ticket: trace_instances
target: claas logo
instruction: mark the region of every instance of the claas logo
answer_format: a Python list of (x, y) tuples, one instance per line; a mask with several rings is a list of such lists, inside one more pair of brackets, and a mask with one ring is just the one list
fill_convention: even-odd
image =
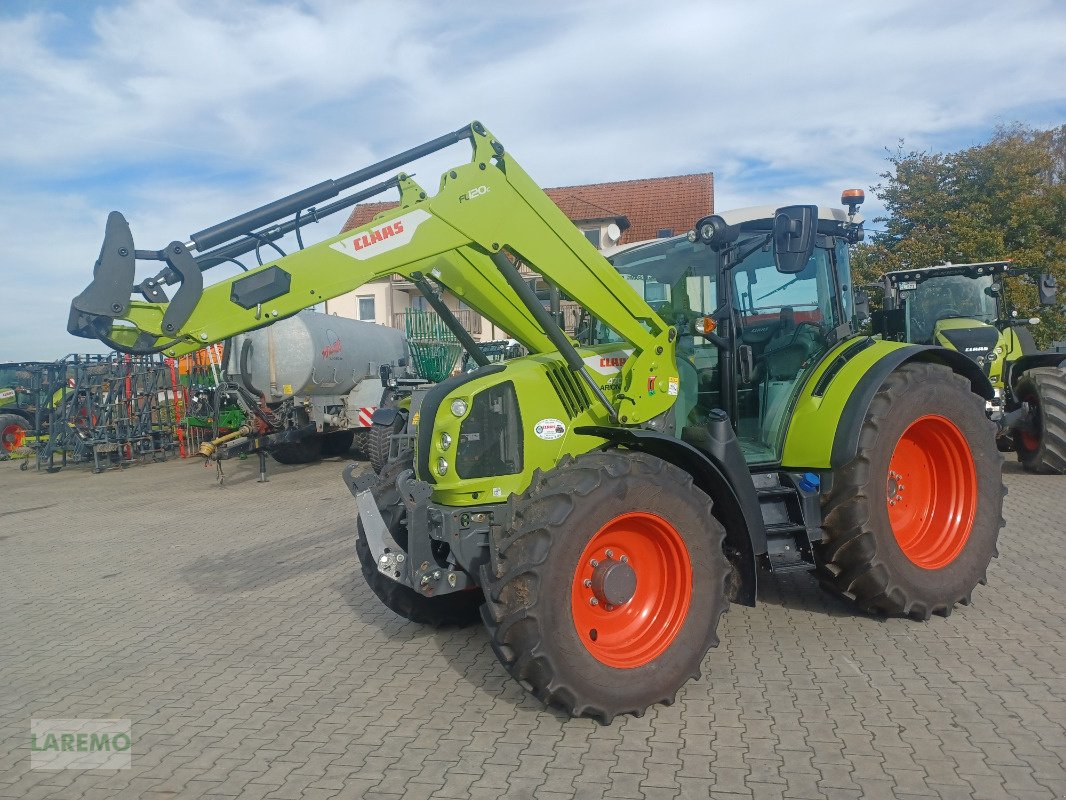
[(599, 364), (601, 368), (615, 367), (620, 368), (624, 365), (627, 360), (627, 357), (617, 357), (614, 356), (610, 357), (601, 357)]
[(353, 249), (357, 250), (362, 250), (393, 236), (402, 233), (404, 229), (403, 221), (398, 220), (392, 223), (370, 231), (354, 238), (352, 242)]

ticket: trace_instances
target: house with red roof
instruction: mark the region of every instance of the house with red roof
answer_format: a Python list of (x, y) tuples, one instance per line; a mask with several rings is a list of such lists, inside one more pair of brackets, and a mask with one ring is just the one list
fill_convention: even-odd
[[(713, 212), (713, 172), (549, 188), (545, 192), (598, 249), (684, 233), (689, 230), (697, 219)], [(428, 304), (411, 283), (394, 275), (393, 280), (385, 280), (365, 285), (353, 292), (328, 300), (325, 312), (402, 328), (406, 309), (429, 310)], [(449, 294), (445, 300), (464, 326), (479, 342), (505, 338), (506, 334)], [(378, 213), (396, 207), (396, 203), (381, 202), (356, 205), (341, 232), (368, 224)], [(576, 308), (565, 308), (574, 304), (564, 304), (567, 328), (576, 320)], [(526, 267), (522, 269), (533, 281), (539, 280)]]

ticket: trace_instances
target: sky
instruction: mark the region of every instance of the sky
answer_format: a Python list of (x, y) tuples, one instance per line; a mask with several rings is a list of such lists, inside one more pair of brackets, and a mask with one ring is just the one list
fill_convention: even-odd
[[(296, 190), (352, 171), (479, 119), (542, 186), (552, 186), (713, 171), (716, 209), (797, 202), (838, 205), (841, 188), (866, 188), (868, 220), (881, 211), (871, 191), (901, 140), (906, 150), (951, 151), (986, 142), (998, 125), (1059, 126), (1066, 120), (1066, 3), (1051, 0), (842, 3), (730, 0), (680, 2), (357, 2), (346, 0), (128, 0), (0, 0), (0, 361), (54, 359), (72, 352), (100, 352), (101, 345), (65, 333), (70, 300), (89, 283), (109, 211), (120, 210), (130, 222), (137, 248), (154, 249)], [(462, 145), (413, 168), (422, 184), (435, 191), (440, 172), (469, 158)], [(335, 235), (345, 219), (341, 213), (308, 229), (307, 242)], [(233, 273), (209, 271), (209, 282)]]

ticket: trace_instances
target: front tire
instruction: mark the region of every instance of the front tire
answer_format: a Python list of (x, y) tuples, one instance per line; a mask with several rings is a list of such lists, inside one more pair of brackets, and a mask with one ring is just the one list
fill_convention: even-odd
[(862, 610), (927, 620), (934, 613), (947, 616), (957, 603), (968, 604), (975, 585), (984, 582), (1002, 524), (1003, 485), (1000, 454), (994, 440), (994, 426), (985, 416), (983, 402), (971, 389), (969, 382), (942, 365), (918, 363), (905, 365), (889, 375), (871, 403), (860, 432), (857, 456), (833, 474), (832, 488), (825, 501), (824, 528), (828, 539), (818, 547), (822, 585), (854, 601)]
[[(428, 597), (403, 584), (394, 581), (380, 573), (366, 538), (362, 523), (358, 520), (356, 547), (364, 579), (381, 602), (393, 612), (410, 621), (435, 627), (464, 626), (477, 621), (483, 598), (482, 592), (475, 589)], [(408, 552), (408, 534), (406, 526), (406, 508), (395, 485), (397, 477), (412, 466), (413, 456), (409, 454), (388, 465), (371, 491), (390, 534), (399, 546)]]
[(481, 570), (486, 599), (482, 612), (494, 651), (509, 673), (541, 701), (560, 707), (573, 716), (590, 716), (607, 725), (619, 714), (642, 715), (650, 704), (672, 704), (678, 690), (690, 679), (698, 678), (703, 657), (718, 643), (716, 628), (728, 605), (726, 588), (731, 569), (723, 553), (724, 527), (714, 518), (710, 499), (693, 485), (690, 475), (660, 459), (639, 452), (614, 450), (583, 455), (539, 476), (515, 504), (515, 523), (499, 543), (498, 559)]
[(1015, 394), (1018, 400), (1029, 404), (1034, 431), (1017, 431), (1014, 435), (1014, 446), (1023, 468), (1033, 473), (1058, 474), (1066, 473), (1066, 369), (1053, 367), (1044, 367), (1027, 370), (1019, 380)]

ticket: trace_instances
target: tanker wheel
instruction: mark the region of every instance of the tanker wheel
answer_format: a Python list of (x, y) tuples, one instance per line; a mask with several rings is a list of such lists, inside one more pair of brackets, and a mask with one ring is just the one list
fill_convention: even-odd
[(994, 441), (994, 425), (986, 418), (983, 400), (972, 391), (968, 381), (944, 366), (920, 363), (904, 365), (889, 376), (874, 397), (860, 431), (857, 456), (833, 474), (832, 487), (824, 503), (827, 540), (818, 547), (822, 585), (855, 602), (862, 610), (926, 620), (934, 613), (947, 616), (957, 603), (968, 604), (976, 583), (984, 583), (1001, 526), (1004, 489), (1001, 471), (1002, 458)]
[[(411, 621), (436, 627), (469, 625), (478, 620), (483, 597), (481, 590), (473, 589), (431, 597), (427, 597), (407, 586), (390, 579), (380, 573), (366, 539), (362, 523), (358, 520), (356, 547), (364, 579), (381, 602), (394, 613)], [(406, 551), (408, 543), (406, 523), (406, 509), (395, 486), (396, 478), (404, 471), (412, 468), (413, 456), (409, 453), (403, 458), (397, 458), (380, 476), (372, 492), (390, 534), (399, 546)]]
[(651, 704), (671, 704), (680, 688), (690, 679), (698, 678), (703, 657), (718, 643), (716, 628), (728, 606), (727, 583), (731, 568), (723, 553), (724, 529), (713, 515), (710, 498), (694, 486), (688, 474), (660, 459), (640, 452), (616, 450), (583, 455), (539, 476), (530, 489), (515, 502), (515, 523), (498, 544), (498, 559), (480, 571), (486, 602), (481, 612), (495, 653), (511, 675), (542, 702), (559, 706), (573, 716), (590, 716), (607, 725), (619, 714), (642, 715)]
[(322, 435), (321, 453), (323, 457), (330, 457), (347, 456), (353, 446), (355, 435), (354, 431), (350, 430), (343, 430)]
[(0, 449), (6, 454), (10, 454), (25, 444), (28, 427), (26, 420), (20, 416), (13, 414), (0, 414)]
[(310, 463), (318, 460), (322, 457), (323, 445), (322, 437), (318, 435), (312, 435), (303, 440), (298, 442), (276, 445), (269, 450), (271, 456), (280, 463), (286, 465), (297, 465)]
[(380, 474), (389, 460), (390, 440), (392, 435), (403, 431), (405, 424), (405, 418), (403, 414), (397, 414), (389, 425), (377, 423), (372, 424), (367, 435), (367, 441), (366, 452), (373, 469)]
[(1066, 472), (1066, 369), (1051, 367), (1046, 367), (1027, 370), (1019, 380), (1015, 394), (1019, 401), (1027, 403), (1031, 409), (1030, 418), (1032, 430), (1015, 431), (1014, 442), (1019, 461), (1025, 470), (1038, 473), (1061, 474)]

